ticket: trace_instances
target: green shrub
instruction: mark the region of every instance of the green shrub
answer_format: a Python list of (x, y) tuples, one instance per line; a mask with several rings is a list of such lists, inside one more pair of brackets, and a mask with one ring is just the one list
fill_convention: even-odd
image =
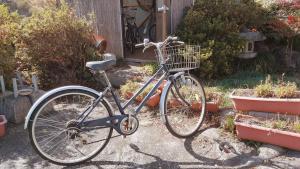
[(23, 24), (22, 35), (21, 35), (17, 45), (17, 57), (24, 63), (23, 68), (37, 73), (41, 83), (41, 87), (46, 89), (62, 85), (71, 84), (85, 84), (85, 82), (91, 79), (90, 74), (85, 68), (86, 61), (97, 59), (95, 53), (91, 39), (93, 32), (91, 25), (87, 20), (76, 17), (74, 13), (68, 6), (64, 4), (59, 8), (52, 8), (50, 7), (41, 9), (32, 14), (32, 16), (24, 20)]
[(297, 96), (296, 93), (298, 89), (297, 90), (297, 86), (296, 83), (288, 82), (283, 82), (279, 84), (275, 87), (274, 92), (276, 97), (281, 98), (293, 98)]
[(147, 64), (142, 67), (142, 71), (146, 73), (145, 74), (150, 76), (155, 74), (158, 69), (158, 64), (156, 63), (149, 63), (151, 64)]
[(234, 122), (234, 118), (236, 118), (232, 115), (228, 115), (227, 117), (226, 115), (225, 125), (224, 123), (224, 128), (225, 130), (230, 132), (233, 133), (234, 133), (235, 126)]
[(266, 79), (264, 83), (261, 82), (261, 84), (256, 86), (254, 90), (255, 91), (255, 95), (258, 97), (270, 97), (274, 96), (273, 88), (273, 84), (271, 80), (271, 76), (269, 75)]
[(127, 80), (126, 84), (121, 86), (120, 91), (122, 96), (125, 97), (127, 97), (125, 96), (129, 93), (135, 93), (140, 86), (140, 84), (138, 82), (128, 81)]
[(299, 122), (295, 122), (293, 126), (294, 131), (297, 131), (295, 132), (300, 133), (300, 123)]
[(270, 52), (259, 52), (257, 56), (255, 58), (246, 60), (242, 59), (237, 60), (239, 65), (239, 71), (251, 71), (261, 73), (265, 73), (269, 74), (274, 73), (278, 73), (281, 69), (282, 71), (282, 65), (280, 65), (280, 63), (279, 59), (275, 55)]
[(4, 75), (8, 87), (10, 87), (11, 86), (7, 83), (11, 81), (11, 77), (13, 76), (13, 73), (17, 66), (16, 64), (15, 53), (15, 42), (18, 35), (18, 30), (19, 30), (18, 26), (21, 18), (20, 17), (16, 12), (12, 13), (9, 12), (8, 8), (4, 5), (0, 5), (0, 75)]
[(270, 75), (268, 75), (264, 83), (261, 82), (261, 84), (256, 86), (254, 89), (255, 93), (255, 96), (260, 97), (268, 97), (287, 98), (294, 98), (298, 96), (297, 93), (298, 87), (297, 89), (297, 84), (294, 82), (286, 82), (283, 80), (284, 76), (284, 73), (281, 80), (278, 80), (276, 84), (273, 83)]
[(228, 75), (232, 73), (236, 66), (234, 61), (244, 48), (245, 40), (239, 37), (239, 33), (242, 28), (259, 28), (266, 20), (267, 14), (259, 5), (252, 1), (240, 1), (240, 4), (235, 0), (214, 0), (210, 1), (204, 0), (197, 0), (194, 5), (187, 13), (179, 27), (177, 33), (181, 39), (192, 44), (197, 44), (201, 45), (200, 70), (199, 76), (209, 78), (213, 78)]

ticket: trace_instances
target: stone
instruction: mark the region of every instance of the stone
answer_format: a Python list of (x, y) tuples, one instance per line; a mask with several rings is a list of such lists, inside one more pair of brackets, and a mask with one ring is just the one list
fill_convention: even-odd
[(224, 109), (226, 110), (222, 110), (220, 113), (220, 123), (221, 127), (225, 127), (224, 126), (226, 123), (226, 117), (229, 116), (235, 116), (236, 112), (235, 110), (231, 109)]
[(281, 155), (286, 152), (286, 149), (283, 148), (278, 146), (267, 144), (262, 145), (258, 150), (259, 154), (258, 156), (262, 159), (265, 160), (272, 159)]
[(5, 115), (9, 122), (11, 122), (17, 124), (23, 123), (28, 112), (32, 105), (39, 97), (45, 93), (45, 92), (40, 90), (36, 92), (35, 92), (30, 96), (18, 96), (16, 99), (13, 94), (14, 93), (7, 94), (4, 96), (2, 98), (0, 109), (4, 115)]
[(220, 134), (221, 130), (220, 132), (221, 129), (215, 128), (210, 128), (206, 130), (201, 133), (201, 135), (208, 138), (212, 140), (218, 139), (220, 138)]

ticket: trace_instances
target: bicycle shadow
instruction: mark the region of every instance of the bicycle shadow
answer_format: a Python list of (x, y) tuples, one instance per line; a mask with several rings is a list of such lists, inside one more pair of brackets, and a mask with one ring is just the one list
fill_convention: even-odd
[[(213, 127), (209, 126), (207, 128), (200, 130), (197, 135), (184, 141), (184, 146), (186, 150), (196, 161), (187, 162), (177, 161), (165, 160), (158, 156), (145, 152), (141, 151), (137, 145), (133, 144), (129, 144), (129, 147), (137, 153), (141, 154), (145, 156), (152, 157), (155, 161), (144, 164), (141, 164), (133, 162), (121, 161), (91, 161), (79, 166), (69, 168), (91, 167), (95, 167), (101, 169), (109, 166), (113, 168), (116, 166), (129, 169), (142, 168), (162, 168), (166, 169), (187, 168), (246, 168), (255, 167), (263, 162), (257, 158), (253, 157), (253, 152), (247, 153), (239, 153), (235, 151), (236, 154), (232, 157), (224, 160), (220, 159), (206, 157), (205, 153), (198, 153), (193, 147), (193, 142), (201, 137), (201, 133), (206, 130)], [(214, 140), (214, 146), (225, 144), (227, 144), (223, 142), (219, 142), (218, 140)]]

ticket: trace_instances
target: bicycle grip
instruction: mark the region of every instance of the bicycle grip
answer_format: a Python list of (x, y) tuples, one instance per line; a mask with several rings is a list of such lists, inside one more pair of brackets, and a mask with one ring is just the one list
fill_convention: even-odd
[(144, 43), (139, 43), (141, 44), (136, 44), (135, 46), (136, 48), (141, 47), (145, 46), (144, 45)]

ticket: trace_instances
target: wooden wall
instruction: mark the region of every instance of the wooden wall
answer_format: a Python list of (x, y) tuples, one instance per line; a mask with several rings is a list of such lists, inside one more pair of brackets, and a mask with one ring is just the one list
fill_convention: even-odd
[(173, 33), (177, 30), (176, 29), (182, 18), (183, 14), (185, 8), (191, 6), (193, 4), (193, 0), (171, 0), (171, 5), (170, 9), (172, 10), (170, 13), (170, 17), (171, 21), (170, 26), (170, 32)]
[(94, 14), (95, 18), (95, 22), (94, 27), (97, 33), (97, 34), (101, 35), (107, 39), (108, 43), (108, 47), (107, 52), (110, 52), (116, 54), (118, 58), (123, 58), (124, 56), (122, 36), (122, 32), (121, 11), (121, 0), (67, 0), (75, 9), (78, 16), (83, 17), (87, 16), (90, 14)]

